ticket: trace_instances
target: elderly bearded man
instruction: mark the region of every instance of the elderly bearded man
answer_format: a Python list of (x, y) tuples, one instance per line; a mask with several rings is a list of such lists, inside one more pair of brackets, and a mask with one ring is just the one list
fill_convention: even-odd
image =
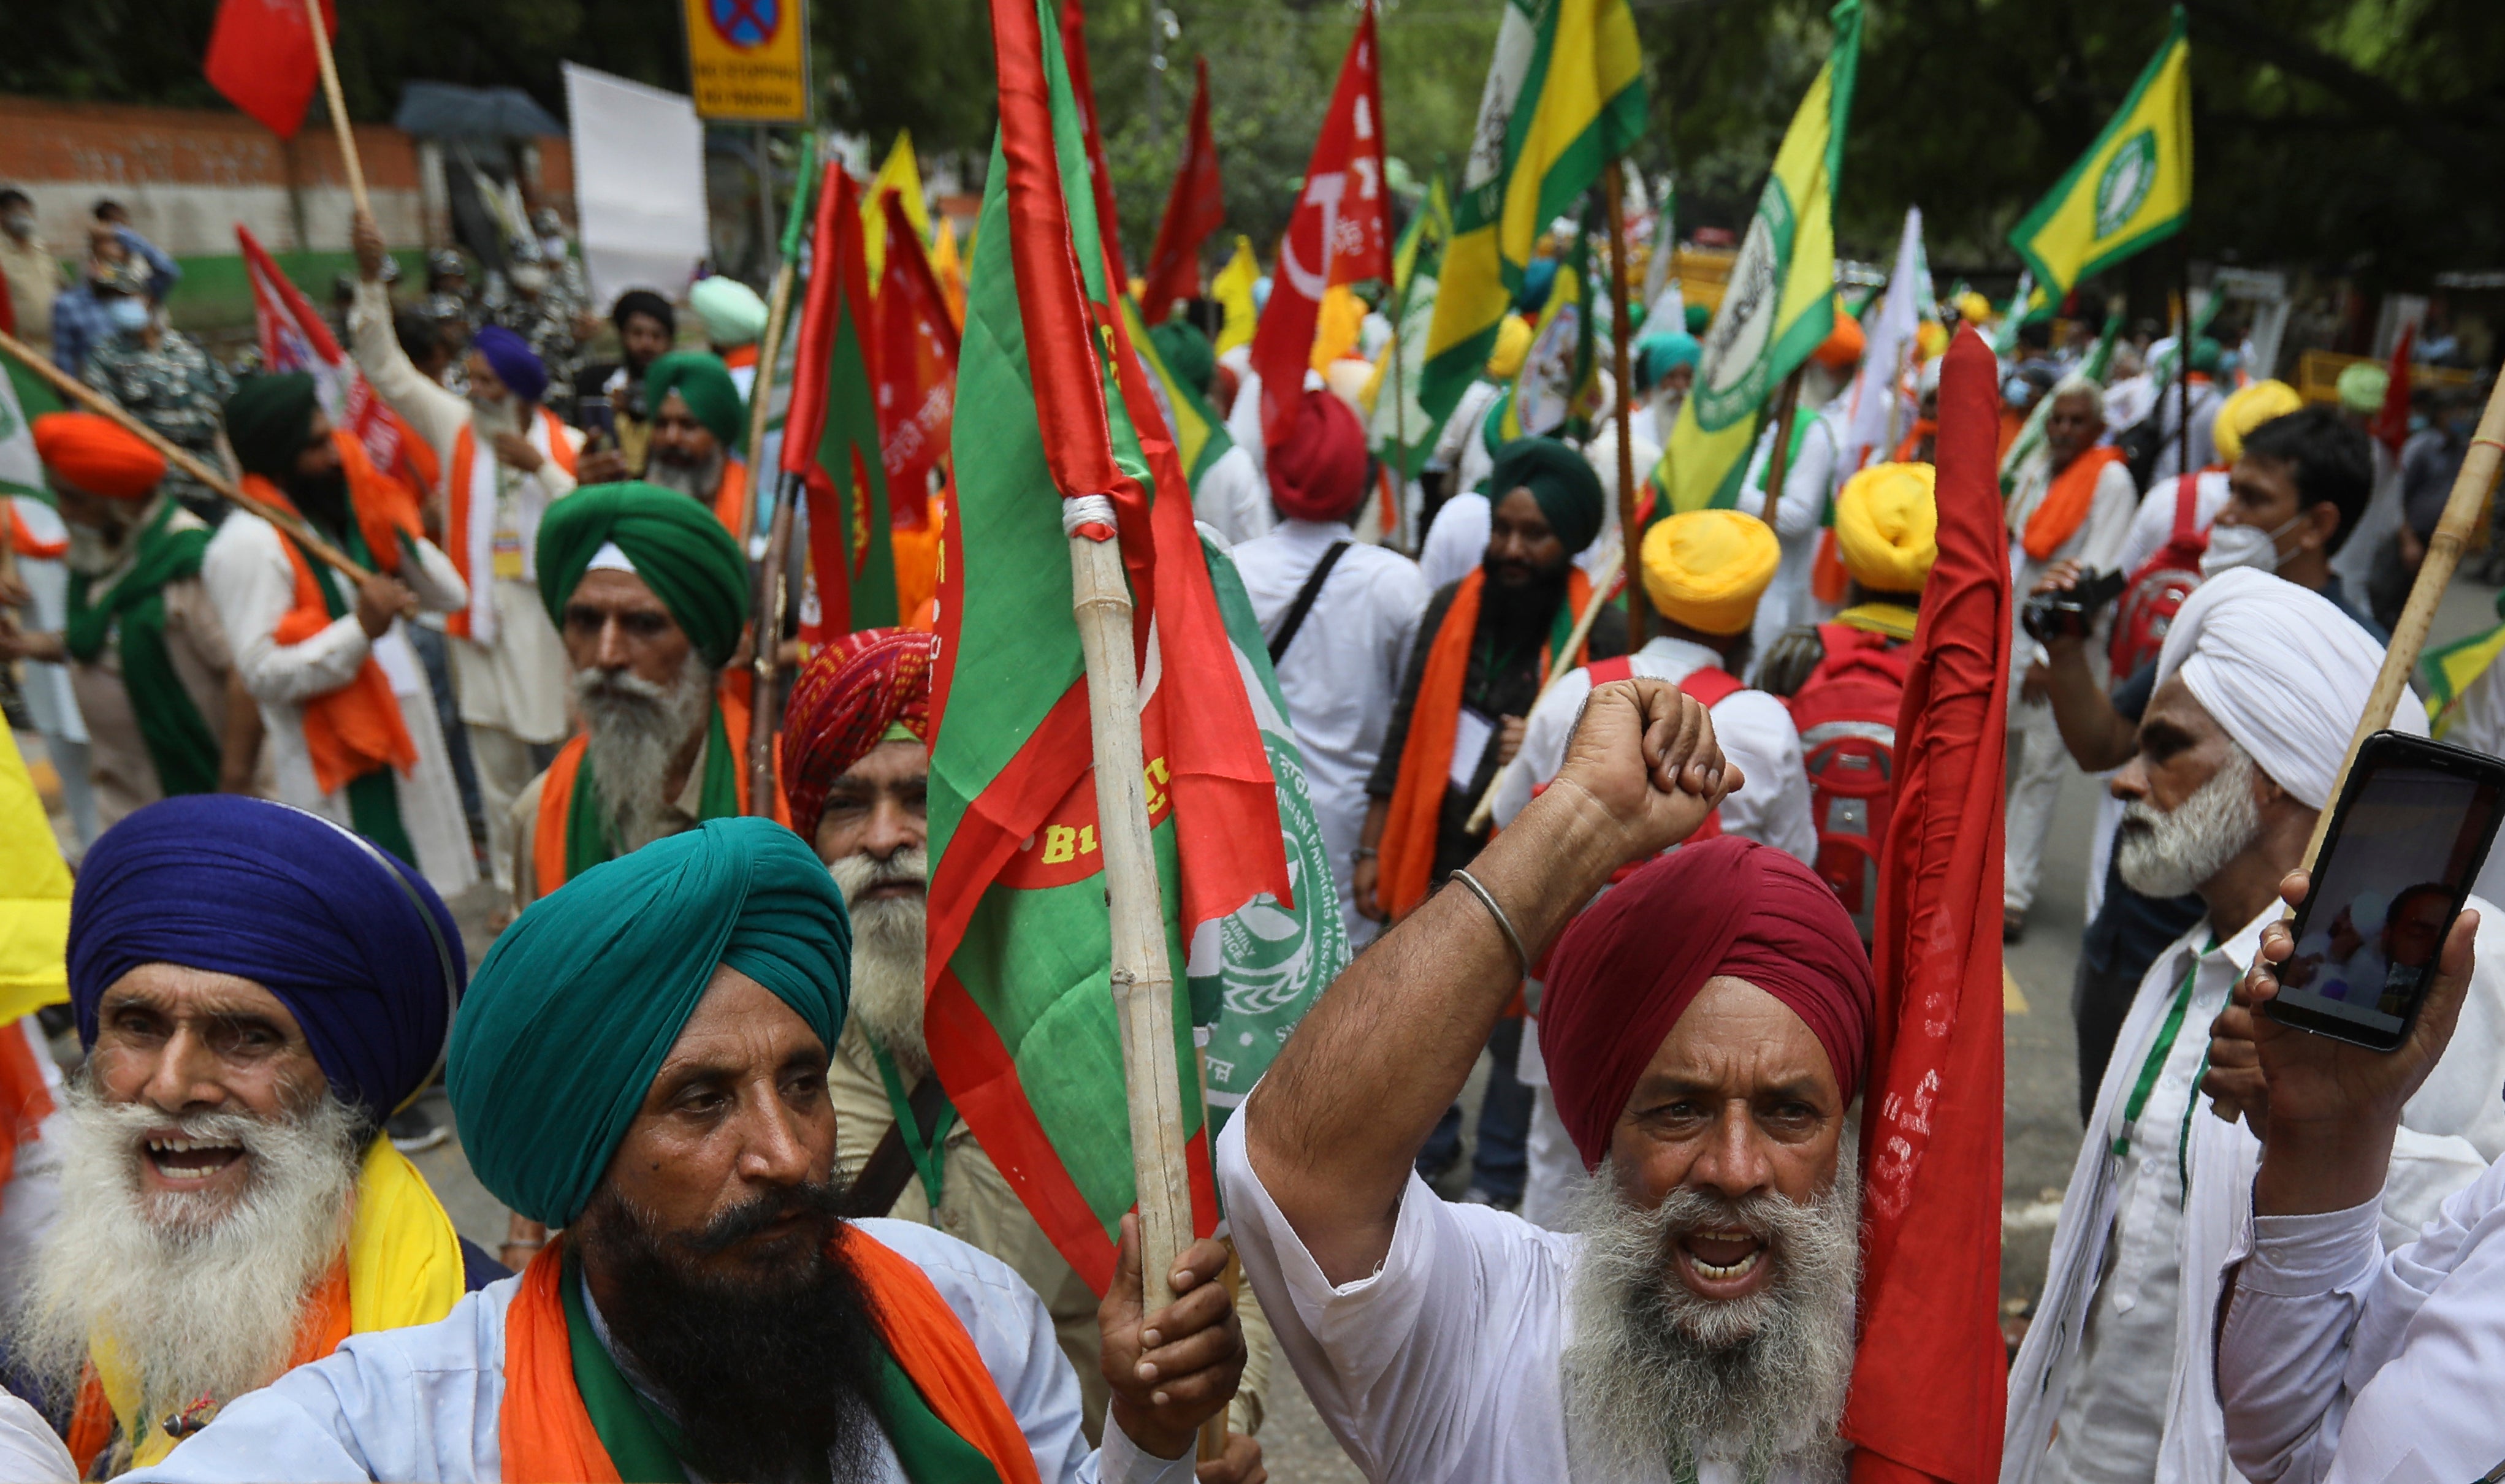
[[(2197, 893), (2205, 916), (2149, 966), (2114, 1046), (2056, 1227), (2045, 1294), (2011, 1373), (2002, 1484), (2209, 1484), (2229, 1474), (2210, 1355), (2220, 1268), (2245, 1219), (2261, 1146), (2251, 1132), (2204, 1113), (2213, 1105), (2197, 1088), (2207, 1047), (2200, 1033), (2251, 964), (2266, 926), (2279, 919), (2278, 882), (2299, 865), (2384, 654), (2355, 620), (2318, 594), (2249, 568), (2209, 577), (2176, 614), (2160, 656), (2157, 685), (2139, 727), (2139, 752), (2111, 785), (2128, 804), (2115, 847), (2124, 882), (2154, 897)], [(2487, 966), (2473, 980), (2454, 1048), (2403, 1110), (2404, 1130), (2380, 1195), (2384, 1245), (2399, 1247), (2505, 1148), (2505, 975)], [(2482, 963), (2505, 964), (2505, 919), (2482, 905)], [(2405, 692), (2390, 721), (2394, 728), (2424, 735), (2424, 710)]]
[(234, 1398), (330, 1352), (349, 1334), (435, 1321), (503, 1270), (462, 1240), (423, 1179), (380, 1133), (382, 1121), (422, 1088), (440, 1060), (467, 966), (453, 917), (419, 874), (335, 824), (278, 803), (202, 795), (152, 803), (104, 834), (86, 858), (73, 902), (67, 966), (86, 1065), (70, 1084), (63, 1119), (62, 1209), (41, 1242), (13, 1358), (71, 1421), (66, 1432), (82, 1471), (150, 1466)]
[(418, 512), (404, 489), (372, 468), (357, 439), (333, 427), (319, 406), (311, 376), (302, 372), (247, 378), (225, 408), (229, 440), (246, 473), (242, 487), (262, 502), (298, 514), (369, 573), (355, 585), (261, 517), (239, 510), (229, 515), (208, 545), (201, 570), (244, 687), (259, 704), (274, 759), (278, 798), (343, 824), (422, 870), (436, 890), (453, 896), (476, 882), (476, 860), (428, 679), (404, 633), (402, 615), (415, 607), (455, 614), (468, 604), (469, 589), (447, 555), (418, 534)]
[(804, 843), (773, 821), (723, 819), (590, 870), (523, 914), (488, 954), (455, 1027), (447, 1075), (464, 1146), (483, 1184), (517, 1210), (566, 1230), (519, 1277), (487, 1287), (434, 1325), (350, 1339), (340, 1352), (235, 1404), (146, 1478), (200, 1480), (561, 1480), (597, 1479), (1189, 1481), (1193, 1430), (1233, 1393), (1241, 1350), (1212, 1240), (1182, 1255), (1176, 1305), (1142, 1318), (1133, 1222), (1104, 1318), (1114, 1396), (1102, 1453), (1089, 1453), (1080, 1431), (1079, 1392), (1041, 1303), (1006, 1264), (910, 1221), (846, 1220), (828, 1064), (847, 1013), (849, 932), (835, 883)]
[(441, 521), (446, 551), (468, 587), (468, 603), (445, 619), (454, 688), (478, 782), (492, 875), (510, 893), (512, 843), (507, 822), (511, 802), (567, 730), (564, 653), (538, 601), (533, 561), (537, 532), (551, 503), (573, 492), (582, 436), (541, 404), (550, 378), (545, 366), (516, 333), (493, 325), (479, 332), (464, 357), (467, 396), (448, 390), (412, 364), (395, 332), (383, 239), (370, 217), (359, 215), (352, 233), (361, 272), (349, 320), (350, 347), (362, 373), (394, 412), (432, 449), (442, 476)]
[(1552, 1234), (1504, 1213), (1440, 1202), (1409, 1169), (1414, 1150), (1468, 1075), (1482, 1041), (1526, 972), (1617, 867), (1685, 840), (1745, 778), (1720, 755), (1705, 706), (1664, 682), (1641, 676), (1594, 690), (1558, 779), (1462, 872), (1352, 966), (1314, 1007), (1219, 1142), (1216, 1163), (1246, 1272), (1317, 1408), (1370, 1479), (1481, 1481), (1841, 1479), (1845, 1459), (1835, 1430), (1851, 1369), (1857, 1199), (1848, 1117), (1866, 1061), (1873, 990), (1866, 956), (1832, 890), (1784, 852), (1732, 836), (1687, 846), (1642, 867), (1574, 921), (1551, 961), (1540, 1036), (1560, 1112), (1588, 1171), (1580, 1235)]
[[(837, 1110), (840, 1163), (853, 1173), (853, 1210), (934, 1224), (1007, 1263), (1043, 1298), (1065, 1352), (1078, 1374), (1088, 1420), (1101, 1418), (1106, 1400), (1097, 1297), (1041, 1229), (1013, 1187), (960, 1118), (934, 1076), (924, 1030), (925, 949), (928, 878), (926, 803), (935, 636), (895, 628), (853, 632), (813, 654), (794, 681), (782, 736), (782, 767), (794, 831), (812, 842), (844, 896), (854, 932), (852, 1008), (829, 1068), (829, 1094)], [(1230, 1431), (1255, 1432), (1269, 1356), (1266, 1330), (1249, 1302), (1243, 1315), (1249, 1344), (1244, 1384), (1230, 1411)], [(1235, 1480), (1257, 1471), (1261, 1450), (1250, 1435), (1237, 1435), (1207, 1478)]]

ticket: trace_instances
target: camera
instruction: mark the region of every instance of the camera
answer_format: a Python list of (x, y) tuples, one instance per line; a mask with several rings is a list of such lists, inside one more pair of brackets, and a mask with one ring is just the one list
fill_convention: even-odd
[(2059, 638), (2086, 638), (2099, 613), (2122, 592), (2128, 580), (2120, 571), (2083, 575), (2070, 589), (2034, 594), (2026, 599), (2021, 610), (2021, 625), (2030, 637), (2047, 644)]

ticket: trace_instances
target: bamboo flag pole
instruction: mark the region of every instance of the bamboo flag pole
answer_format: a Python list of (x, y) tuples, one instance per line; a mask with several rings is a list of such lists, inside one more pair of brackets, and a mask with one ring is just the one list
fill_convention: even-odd
[[(1631, 418), (1631, 384), (1629, 344), (1631, 323), (1627, 300), (1629, 284), (1624, 216), (1622, 172), (1619, 162), (1613, 159), (1605, 166), (1603, 189), (1605, 196), (1607, 236), (1611, 265), (1612, 347), (1615, 381), (1617, 500), (1622, 551), (1640, 548), (1640, 538), (1635, 529), (1636, 499)], [(1628, 645), (1630, 653), (1643, 646), (1647, 624), (1642, 603), (1631, 599), (1628, 606)]]
[(1765, 473), (1762, 519), (1770, 528), (1774, 525), (1788, 465), (1798, 399), (1806, 369), (1806, 363), (1794, 369), (1784, 381), (1776, 403), (1774, 440)]
[(175, 467), (225, 499), (280, 529), (315, 557), (361, 583), (372, 575), (294, 514), (277, 509), (243, 492), (236, 483), (156, 432), (114, 402), (62, 371), (13, 336), (0, 331), (0, 351), (8, 354), (88, 410), (110, 419), (148, 443)]
[(1152, 847), (1137, 692), (1134, 608), (1114, 532), (1116, 517), (1110, 497), (1089, 495), (1064, 499), (1063, 519), (1073, 561), (1074, 612), (1083, 651), (1111, 925), (1111, 977), (1120, 1030), (1140, 1223), (1144, 1313), (1154, 1313), (1177, 1298), (1169, 1283), (1173, 1264), (1191, 1241), (1192, 1214), (1174, 1021), (1174, 986)]
[[(1625, 546), (1622, 539), (1605, 554), (1592, 585), (1591, 596), (1564, 646), (1552, 656), (1551, 665), (1533, 709), (1576, 666), (1575, 656), (1582, 649), (1601, 612), (1605, 608), (1624, 567)], [(1465, 824), (1465, 831), (1474, 833), (1485, 828), (1491, 820), (1496, 795), (1510, 763), (1498, 769)], [(1631, 611), (1646, 600), (1631, 589), (1629, 603)]]
[[(752, 719), (749, 739), (750, 813), (773, 817), (778, 794), (772, 760), (780, 709), (771, 704), (776, 685), (783, 618), (788, 610), (790, 550), (801, 479), (773, 471), (773, 502), (758, 610), (752, 629)], [(804, 133), (798, 159), (798, 175), (780, 245), (780, 256), (750, 409), (748, 467), (752, 489), (759, 488), (770, 474), (761, 465), (771, 389), (794, 281), (799, 239), (812, 214), (809, 208), (815, 175), (815, 134)]]
[(360, 160), (345, 109), (321, 0), (304, 0), (322, 83), (339, 147), (355, 209), (360, 215), (371, 215)]

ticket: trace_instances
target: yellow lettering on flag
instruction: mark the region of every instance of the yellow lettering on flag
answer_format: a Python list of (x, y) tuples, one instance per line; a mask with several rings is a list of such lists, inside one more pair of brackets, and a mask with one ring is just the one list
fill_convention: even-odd
[(898, 192), (907, 220), (925, 243), (931, 239), (931, 219), (917, 159), (910, 142), (909, 130), (900, 129), (889, 155), (863, 196), (864, 261), (873, 294), (880, 280), (885, 261), (886, 226), (882, 198), (889, 190)]
[(1211, 280), (1211, 293), (1224, 310), (1224, 321), (1213, 349), (1220, 355), (1239, 345), (1249, 345), (1253, 336), (1258, 315), (1253, 302), (1253, 285), (1261, 274), (1249, 238), (1238, 234), (1232, 258)]
[(2188, 44), (2184, 12), (2177, 6), (2169, 34), (2099, 138), (2038, 205), (2010, 231), (2009, 240), (2029, 265), (2039, 290), (2057, 301), (2078, 282), (2178, 231), (2188, 215), (2192, 187), (2192, 143)]
[(1833, 327), (1835, 264), (1832, 207), (1853, 90), (1862, 20), (1859, 0), (1845, 0), (1832, 11), (1834, 37), (1828, 60), (1815, 77), (1782, 140), (1705, 340), (1692, 391), (1683, 404), (1658, 468), (1676, 512), (1734, 505), (1772, 392), (1828, 336)]
[(806, 5), (800, 0), (683, 0), (693, 108), (703, 120), (803, 124), (809, 118), (809, 57), (806, 30)]

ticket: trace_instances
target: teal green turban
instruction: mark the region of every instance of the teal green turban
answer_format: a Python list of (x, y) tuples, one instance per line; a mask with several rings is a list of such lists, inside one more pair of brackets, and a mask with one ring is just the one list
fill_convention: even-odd
[(714, 435), (727, 457), (742, 456), (745, 404), (723, 361), (709, 352), (686, 351), (665, 355), (653, 361), (645, 372), (644, 389), (647, 408), (656, 411), (669, 394), (675, 390), (687, 403), (696, 421)]
[(2219, 341), (2204, 335), (2193, 339), (2190, 354), (2190, 368), (2193, 371), (2205, 374), (2215, 374), (2220, 367), (2225, 353)]
[(720, 669), (735, 650), (748, 616), (749, 577), (744, 555), (710, 509), (692, 496), (640, 481), (583, 487), (550, 504), (539, 529), (536, 547), (537, 578), (545, 609), (561, 632), (565, 606), (596, 555), (613, 543), (686, 633), (709, 666)]
[(1216, 367), (1215, 352), (1208, 337), (1197, 328), (1178, 317), (1150, 328), (1148, 336), (1159, 357), (1173, 375), (1195, 393), (1205, 397), (1209, 393)]
[(461, 1143), (474, 1171), (491, 1194), (526, 1218), (558, 1226), (576, 1221), (603, 1178), (655, 1077), (721, 965), (748, 975), (799, 1014), (831, 1052), (848, 1011), (852, 934), (841, 895), (814, 851), (787, 828), (759, 816), (717, 819), (586, 870), (525, 910), (489, 949), (459, 1007), (446, 1054), (446, 1079)]
[(1516, 488), (1529, 488), (1553, 532), (1563, 541), (1570, 554), (1582, 552), (1597, 537), (1603, 525), (1605, 496), (1597, 475), (1584, 457), (1563, 442), (1547, 438), (1520, 438), (1498, 448), (1487, 486), (1492, 504), (1499, 504)]

